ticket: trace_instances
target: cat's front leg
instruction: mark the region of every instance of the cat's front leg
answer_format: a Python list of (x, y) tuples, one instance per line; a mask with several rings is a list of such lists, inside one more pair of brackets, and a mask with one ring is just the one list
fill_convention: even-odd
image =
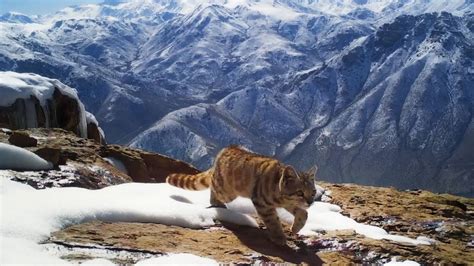
[(266, 206), (254, 201), (255, 206), (258, 214), (264, 223), (267, 228), (268, 237), (269, 237), (271, 241), (281, 246), (285, 246), (287, 241), (279, 219), (277, 214), (275, 208), (271, 206)]
[(292, 207), (290, 208), (286, 208), (288, 211), (294, 215), (294, 219), (293, 223), (291, 227), (291, 230), (293, 234), (297, 234), (304, 226), (307, 220), (308, 216), (308, 214), (306, 210), (296, 207)]
[(211, 187), (210, 201), (211, 205), (209, 208), (226, 208), (226, 207), (225, 203), (221, 200), (219, 198), (217, 192), (213, 189), (215, 188)]

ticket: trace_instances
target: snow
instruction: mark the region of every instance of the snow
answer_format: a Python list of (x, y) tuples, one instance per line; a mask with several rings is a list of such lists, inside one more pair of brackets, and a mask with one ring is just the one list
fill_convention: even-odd
[(271, 17), (277, 18), (280, 20), (289, 21), (297, 19), (303, 13), (299, 13), (295, 11), (295, 10), (283, 5), (278, 4), (278, 2), (272, 1), (264, 0), (251, 4), (250, 6), (250, 10), (256, 11), (264, 15)]
[(395, 258), (391, 258), (393, 259), (389, 262), (384, 264), (384, 266), (419, 266), (420, 264), (414, 261), (410, 260), (401, 261), (397, 261), (397, 259)]
[[(359, 223), (352, 219), (341, 214), (341, 210), (339, 206), (324, 202), (319, 202), (312, 205), (308, 210), (308, 221), (299, 233), (303, 235), (315, 235), (315, 233), (320, 231), (341, 230), (350, 229), (354, 230), (358, 233), (374, 239), (385, 239), (397, 242), (406, 243), (414, 245), (430, 245), (430, 242), (426, 241), (423, 239), (414, 239), (398, 235), (392, 235), (383, 229), (378, 227)], [(285, 216), (281, 218), (289, 221), (293, 221), (291, 216), (287, 211)]]
[(350, 0), (326, 0), (304, 1), (294, 1), (284, 0), (280, 1), (266, 0), (184, 0), (163, 1), (142, 0), (129, 0), (115, 6), (90, 4), (66, 8), (49, 17), (49, 20), (55, 20), (91, 18), (96, 18), (102, 16), (116, 16), (133, 13), (137, 18), (163, 12), (174, 12), (185, 15), (191, 13), (197, 8), (212, 5), (219, 5), (231, 9), (236, 9), (240, 7), (244, 7), (268, 16), (284, 20), (293, 19), (304, 12), (311, 13), (323, 13), (338, 16), (342, 16), (359, 9), (366, 9), (376, 13), (386, 14), (394, 11), (393, 9), (398, 6), (397, 13), (402, 12), (423, 13), (445, 11), (457, 14), (461, 14), (473, 7), (461, 0), (443, 0), (429, 1), (407, 0), (400, 4), (393, 0), (369, 0), (364, 3), (360, 3)]
[(140, 261), (136, 264), (137, 266), (146, 265), (156, 265), (160, 264), (173, 265), (194, 265), (198, 264), (213, 265), (219, 265), (219, 263), (214, 260), (197, 256), (196, 255), (181, 253), (175, 254), (170, 254), (160, 257), (147, 259)]
[(34, 96), (39, 100), (42, 105), (46, 104), (46, 101), (51, 98), (54, 92), (55, 88), (59, 89), (61, 93), (75, 99), (78, 99), (77, 92), (73, 89), (63, 84), (57, 80), (46, 78), (36, 74), (28, 73), (21, 73), (6, 71), (8, 72), (0, 72), (0, 85), (1, 91), (0, 106), (6, 107), (11, 105), (18, 99), (26, 99)]
[(109, 265), (116, 265), (115, 263), (111, 262), (112, 261), (106, 259), (102, 259), (98, 258), (99, 259), (94, 259), (86, 261), (80, 264), (83, 265), (88, 266)]
[(48, 17), (48, 22), (72, 19), (76, 19), (95, 18), (99, 16), (102, 8), (98, 5), (88, 4), (86, 5), (67, 7), (57, 12), (52, 16)]
[[(38, 20), (26, 26), (0, 22), (0, 57), (5, 57), (5, 68), (20, 68), (27, 59), (32, 59), (30, 69), (39, 69), (45, 65), (57, 66), (52, 68), (49, 74), (76, 86), (82, 92), (89, 94), (87, 105), (96, 107), (103, 128), (121, 128), (123, 132), (112, 134), (111, 142), (127, 142), (138, 137), (142, 148), (162, 153), (173, 150), (169, 155), (201, 167), (211, 159), (219, 149), (235, 141), (245, 140), (253, 146), (267, 147), (263, 152), (291, 160), (294, 155), (310, 143), (316, 133), (314, 129), (339, 118), (336, 114), (353, 104), (352, 93), (362, 96), (393, 73), (388, 70), (380, 74), (370, 71), (369, 80), (373, 80), (360, 94), (355, 91), (363, 88), (350, 81), (346, 86), (343, 80), (363, 80), (364, 74), (356, 71), (357, 67), (349, 68), (353, 73), (342, 73), (338, 69), (336, 76), (328, 76), (334, 64), (330, 63), (357, 46), (370, 48), (371, 35), (380, 23), (388, 22), (401, 13), (417, 14), (426, 10), (458, 10), (464, 1), (371, 0), (363, 1), (341, 0), (259, 0), (169, 0), (165, 1), (143, 0), (129, 0), (117, 5), (89, 5), (67, 8), (45, 20)], [(277, 112), (293, 113), (304, 122), (302, 129), (279, 119), (278, 113), (264, 112), (265, 123), (244, 124), (237, 122), (230, 116), (218, 113), (223, 118), (203, 125), (200, 119), (188, 122), (181, 118), (174, 121), (178, 126), (170, 128), (168, 122), (146, 131), (152, 123), (172, 112), (199, 102), (214, 103), (233, 92), (243, 89), (269, 89), (281, 96), (279, 88), (290, 89), (285, 83), (300, 82), (292, 74), (316, 76), (319, 71), (333, 83), (317, 82), (304, 91), (295, 85), (294, 89), (300, 91), (291, 103), (275, 108)], [(358, 9), (378, 12), (367, 20), (343, 15)], [(221, 132), (221, 124), (236, 130), (233, 138), (213, 138)], [(363, 138), (352, 138), (337, 142), (345, 149), (354, 148)], [(259, 109), (254, 112), (233, 112), (235, 118), (255, 113), (255, 117), (262, 117)], [(351, 89), (348, 97), (333, 94), (337, 91), (345, 91), (348, 84)], [(393, 63), (393, 69), (407, 67), (403, 59), (399, 64)], [(166, 126), (168, 135), (162, 140), (155, 140), (155, 135), (161, 137)], [(408, 38), (405, 45), (419, 46), (417, 42)], [(118, 114), (126, 106), (130, 107), (128, 115)], [(173, 136), (184, 135), (178, 131), (190, 131), (185, 138)], [(361, 59), (369, 60), (374, 57), (367, 53)], [(393, 58), (389, 55), (385, 61), (371, 62), (377, 65)], [(142, 110), (155, 110), (144, 117)], [(102, 52), (85, 52), (95, 47)], [(247, 138), (256, 131), (260, 132), (253, 138)], [(407, 55), (414, 48), (405, 47)], [(332, 66), (325, 72), (325, 63)], [(256, 103), (259, 108), (265, 109), (262, 103)], [(160, 100), (173, 103), (161, 105)], [(382, 49), (382, 55), (391, 51)], [(200, 126), (206, 127), (203, 134)], [(199, 149), (193, 145), (207, 147)], [(357, 147), (367, 146), (362, 143)]]
[(7, 128), (0, 128), (0, 131), (4, 133), (9, 134), (13, 131), (12, 130)]
[(99, 124), (95, 117), (92, 113), (86, 111), (86, 118), (87, 124), (92, 123), (98, 126), (99, 126)]
[(434, 239), (423, 236), (419, 236), (415, 239), (419, 241), (424, 241), (429, 243), (432, 244), (436, 244), (437, 241)]
[[(215, 224), (214, 220), (220, 220), (253, 227), (258, 227), (257, 221), (247, 214), (255, 214), (255, 209), (249, 199), (239, 198), (227, 205), (230, 209), (209, 208), (209, 190), (199, 191), (187, 191), (165, 184), (149, 184), (131, 183), (108, 187), (98, 190), (90, 190), (79, 188), (51, 188), (40, 190), (36, 190), (27, 185), (0, 178), (0, 198), (2, 202), (2, 218), (0, 235), (3, 240), (1, 250), (4, 255), (0, 260), (1, 263), (18, 263), (39, 262), (50, 263), (59, 260), (43, 246), (36, 244), (48, 237), (52, 232), (68, 226), (93, 220), (98, 220), (110, 222), (137, 222), (158, 223), (193, 228), (205, 228)], [(361, 224), (341, 214), (339, 206), (322, 202), (315, 202), (308, 210), (309, 214), (308, 222), (299, 234), (306, 235), (312, 235), (321, 230), (353, 229), (357, 232), (371, 238), (380, 239), (387, 239), (415, 244), (430, 244), (422, 239), (416, 240), (401, 236), (390, 235), (384, 230), (378, 227)], [(290, 222), (293, 218), (289, 213), (283, 210), (278, 210), (283, 221)], [(180, 254), (182, 260), (190, 258)]]
[[(414, 239), (398, 235), (394, 235), (388, 234), (384, 229), (374, 226), (358, 223), (354, 220), (341, 214), (341, 208), (336, 205), (324, 202), (315, 202), (308, 210), (308, 220), (306, 224), (298, 234), (309, 236), (312, 235), (316, 235), (317, 232), (324, 231), (352, 229), (358, 233), (374, 239), (385, 239), (415, 245), (429, 245), (433, 243), (433, 240), (423, 236)], [(249, 199), (239, 198), (227, 205), (230, 210), (234, 210), (246, 214), (257, 214), (254, 207)], [(288, 223), (292, 223), (293, 217), (290, 213), (283, 209), (278, 209), (278, 214), (282, 220)], [(330, 196), (332, 192), (328, 191), (321, 192), (322, 188), (318, 186), (318, 194), (324, 193), (325, 196)]]
[[(134, 222), (149, 222), (193, 228), (201, 228), (213, 225), (215, 219), (256, 227), (258, 225), (252, 217), (232, 211), (222, 209), (208, 209), (209, 203), (209, 191), (199, 192), (186, 191), (164, 184), (138, 184), (132, 183), (109, 187), (98, 190), (90, 190), (79, 188), (53, 188), (41, 190), (36, 190), (26, 185), (18, 183), (2, 178), (0, 187), (2, 206), (2, 220), (0, 234), (2, 238), (2, 253), (9, 255), (1, 258), (2, 263), (17, 263), (33, 261), (53, 260), (41, 252), (42, 247), (35, 244), (47, 238), (51, 232), (58, 230), (67, 226), (92, 220)], [(18, 245), (14, 243), (27, 243), (29, 245)], [(33, 254), (26, 258), (21, 254)], [(28, 213), (28, 219), (23, 218)]]
[(48, 162), (37, 155), (25, 149), (15, 146), (3, 143), (0, 143), (0, 169), (25, 170), (47, 170), (52, 169), (53, 166), (52, 163)]

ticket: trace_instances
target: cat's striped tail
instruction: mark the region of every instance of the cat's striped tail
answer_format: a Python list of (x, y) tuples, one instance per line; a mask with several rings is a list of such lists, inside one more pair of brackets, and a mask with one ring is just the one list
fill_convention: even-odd
[(213, 172), (213, 168), (195, 175), (181, 174), (177, 173), (168, 175), (166, 182), (174, 186), (189, 190), (203, 190), (207, 188), (211, 185), (211, 180)]

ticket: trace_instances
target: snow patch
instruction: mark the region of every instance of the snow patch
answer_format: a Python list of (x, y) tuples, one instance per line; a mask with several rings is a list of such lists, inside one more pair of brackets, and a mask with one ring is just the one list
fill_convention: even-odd
[[(351, 229), (367, 237), (374, 239), (382, 239), (391, 240), (397, 242), (406, 243), (414, 245), (430, 245), (430, 242), (422, 238), (420, 239), (413, 239), (408, 237), (397, 235), (392, 235), (383, 229), (379, 227), (359, 223), (352, 219), (341, 214), (341, 210), (339, 206), (324, 202), (316, 202), (308, 210), (308, 221), (299, 233), (303, 235), (314, 235), (318, 232), (322, 231), (341, 230)], [(281, 217), (289, 222), (293, 222), (293, 216), (284, 210)]]
[(401, 261), (397, 261), (397, 259), (395, 258), (391, 258), (393, 259), (389, 262), (384, 264), (384, 266), (419, 266), (420, 264), (414, 261), (410, 260)]
[(275, 1), (262, 0), (262, 1), (252, 3), (249, 8), (249, 9), (270, 17), (276, 18), (280, 20), (289, 21), (297, 19), (303, 13), (299, 13), (292, 9), (286, 6), (282, 5)]
[[(8, 263), (41, 262), (48, 263), (60, 261), (52, 254), (48, 254), (47, 246), (36, 244), (49, 237), (50, 233), (74, 224), (95, 220), (111, 222), (139, 222), (158, 223), (193, 228), (209, 227), (215, 224), (214, 220), (220, 220), (253, 227), (258, 227), (257, 222), (249, 214), (255, 214), (255, 208), (249, 199), (239, 198), (228, 204), (228, 209), (208, 208), (210, 194), (209, 190), (199, 191), (187, 191), (165, 184), (149, 184), (131, 183), (118, 185), (96, 190), (90, 190), (79, 188), (52, 188), (40, 190), (36, 190), (27, 185), (0, 178), (0, 199), (2, 203), (2, 221), (0, 229), (0, 235), (2, 239), (2, 253), (8, 255), (1, 258), (1, 263)], [(402, 236), (390, 235), (383, 229), (373, 226), (361, 224), (341, 214), (339, 206), (323, 202), (315, 202), (308, 210), (309, 215), (307, 223), (300, 233), (304, 235), (312, 235), (321, 230), (330, 230), (353, 229), (357, 232), (371, 238), (380, 239), (387, 239), (415, 244), (430, 244), (424, 239), (412, 239)], [(293, 218), (286, 210), (278, 209), (279, 214), (283, 221), (291, 222)], [(29, 219), (23, 219), (26, 212)], [(153, 263), (158, 262), (154, 259), (148, 262)], [(169, 258), (160, 258), (160, 260), (171, 259)], [(181, 259), (188, 259), (184, 255)]]
[(0, 169), (25, 170), (48, 170), (53, 168), (52, 162), (48, 162), (37, 155), (25, 149), (15, 146), (3, 143), (0, 143)]
[[(196, 192), (183, 190), (166, 184), (138, 184), (132, 183), (113, 186), (98, 190), (90, 190), (79, 188), (51, 188), (37, 191), (30, 186), (0, 178), (0, 199), (2, 203), (2, 221), (0, 229), (0, 235), (2, 239), (2, 252), (9, 255), (1, 258), (1, 263), (19, 263), (32, 261), (49, 263), (53, 259), (44, 254), (43, 248), (36, 243), (46, 239), (53, 232), (70, 225), (95, 220), (114, 222), (149, 222), (193, 228), (201, 228), (213, 225), (215, 219), (256, 227), (258, 223), (251, 217), (231, 210), (209, 209), (209, 190)], [(26, 212), (29, 219), (23, 219)], [(19, 241), (28, 245), (18, 245)], [(34, 254), (28, 257), (23, 254)]]
[(116, 264), (107, 259), (97, 258), (98, 259), (94, 259), (86, 261), (82, 263), (81, 264), (81, 265), (90, 266), (109, 265), (116, 265)]
[(219, 265), (219, 263), (214, 260), (208, 258), (200, 257), (195, 255), (183, 253), (178, 253), (176, 254), (170, 254), (160, 257), (147, 259), (140, 261), (136, 264), (137, 266), (148, 265), (157, 265), (161, 264), (172, 265), (194, 265), (198, 264), (213, 265)]
[(98, 126), (99, 126), (99, 124), (95, 117), (92, 113), (86, 111), (86, 118), (87, 124), (92, 123)]

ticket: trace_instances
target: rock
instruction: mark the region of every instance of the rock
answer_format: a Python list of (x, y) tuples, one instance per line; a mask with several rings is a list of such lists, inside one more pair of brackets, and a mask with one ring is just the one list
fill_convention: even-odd
[(174, 173), (179, 173), (196, 174), (200, 172), (191, 165), (181, 161), (173, 159), (169, 157), (154, 153), (142, 153), (141, 157), (145, 163), (150, 177), (159, 182), (166, 182), (166, 178), (169, 174)]
[[(74, 133), (78, 136), (91, 138), (101, 143), (105, 143), (105, 140), (100, 132), (97, 121), (93, 115), (86, 112), (82, 103), (79, 99), (75, 90), (63, 84), (59, 81), (33, 74), (9, 72), (0, 72), (0, 76), (6, 80), (13, 80), (16, 82), (4, 82), (0, 78), (0, 85), (6, 98), (0, 102), (0, 127), (4, 127), (12, 129), (24, 129), (41, 127), (48, 128), (61, 128)], [(89, 120), (96, 121), (95, 125), (90, 125)]]
[[(69, 131), (62, 129), (33, 128), (24, 130), (22, 134), (39, 136), (37, 146), (26, 148), (54, 164), (56, 172), (50, 171), (40, 178), (33, 171), (27, 175), (16, 173), (16, 177), (23, 176), (24, 182), (38, 188), (53, 186), (76, 186), (94, 189), (126, 182), (165, 182), (165, 177), (171, 173), (199, 173), (197, 169), (186, 163), (161, 155), (117, 145), (104, 145), (94, 140), (81, 138)], [(112, 157), (122, 162), (127, 170), (128, 175), (105, 160), (106, 157)], [(9, 136), (7, 132), (0, 131), (0, 142), (8, 142)], [(61, 176), (68, 180), (63, 183), (59, 182)]]
[[(189, 253), (214, 259), (222, 263), (234, 263), (251, 264), (258, 261), (264, 261), (281, 263), (288, 262), (296, 264), (319, 265), (323, 262), (324, 254), (320, 256), (310, 252), (306, 253), (295, 250), (288, 247), (284, 248), (272, 244), (265, 236), (264, 232), (258, 228), (236, 226), (232, 224), (226, 224), (203, 230), (196, 230), (174, 226), (168, 226), (160, 224), (126, 223), (109, 223), (94, 221), (80, 225), (72, 226), (64, 230), (53, 233), (49, 242), (61, 245), (94, 247), (98, 248), (109, 247), (155, 253)], [(299, 242), (293, 238), (292, 242)]]
[(90, 139), (94, 140), (99, 143), (102, 144), (106, 144), (105, 138), (103, 136), (100, 132), (99, 127), (94, 123), (88, 123), (87, 126), (87, 138)]
[(37, 155), (46, 160), (53, 163), (54, 167), (56, 168), (60, 165), (65, 165), (67, 160), (66, 156), (61, 154), (61, 149), (59, 148), (46, 147), (36, 150), (35, 152)]
[(50, 104), (52, 106), (52, 110), (51, 115), (53, 119), (51, 119), (51, 127), (58, 127), (76, 133), (78, 136), (87, 137), (82, 135), (80, 123), (84, 114), (81, 113), (80, 103), (79, 101), (61, 93), (60, 89), (55, 89), (53, 94), (53, 98)]
[(34, 138), (30, 136), (29, 135), (27, 132), (21, 131), (13, 131), (8, 140), (10, 143), (16, 146), (21, 147), (33, 147), (37, 146), (37, 139)]
[(150, 153), (130, 148), (117, 145), (108, 145), (103, 147), (101, 153), (102, 157), (113, 157), (121, 161), (125, 166), (130, 176), (136, 182), (164, 182), (167, 176), (172, 173), (185, 173), (194, 174), (199, 172), (197, 169), (186, 163), (158, 154)]

